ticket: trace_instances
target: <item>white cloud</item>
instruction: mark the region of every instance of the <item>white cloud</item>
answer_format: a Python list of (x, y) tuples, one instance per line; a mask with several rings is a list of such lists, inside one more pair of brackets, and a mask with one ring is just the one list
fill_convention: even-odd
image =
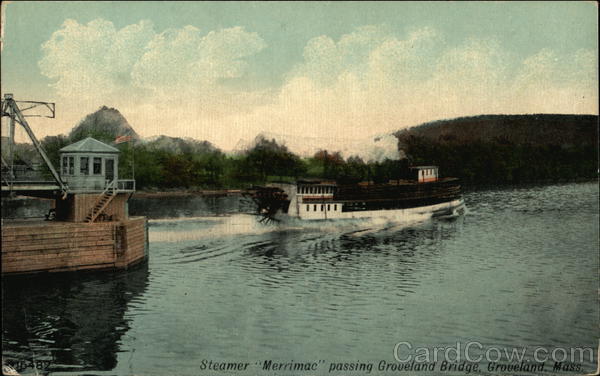
[(304, 53), (304, 61), (295, 67), (280, 91), (275, 105), (260, 110), (264, 119), (281, 119), (280, 125), (270, 124), (281, 132), (296, 134), (316, 134), (328, 137), (340, 136), (360, 138), (366, 134), (378, 134), (437, 119), (491, 113), (533, 113), (540, 112), (589, 113), (597, 112), (597, 84), (595, 55), (588, 51), (581, 51), (571, 57), (555, 57), (552, 51), (542, 50), (521, 62), (494, 39), (469, 39), (456, 46), (447, 46), (442, 35), (432, 28), (417, 29), (403, 36), (387, 32), (385, 28), (369, 26), (343, 36), (337, 42), (326, 36), (317, 37), (307, 43)]
[[(249, 60), (266, 48), (266, 42), (257, 34), (238, 27), (205, 32), (193, 26), (156, 32), (150, 22), (145, 21), (117, 30), (111, 22), (99, 19), (83, 25), (68, 19), (43, 47), (44, 57), (39, 63), (43, 74), (55, 80), (56, 91), (65, 97), (63, 104), (77, 112), (77, 119), (103, 104), (119, 108), (138, 132), (145, 136), (160, 134), (207, 139), (226, 149), (233, 148), (240, 139), (252, 139), (261, 131), (300, 137), (359, 139), (436, 119), (491, 113), (597, 113), (597, 57), (593, 51), (581, 50), (571, 56), (558, 56), (554, 51), (542, 49), (521, 60), (493, 39), (469, 39), (458, 45), (448, 46), (440, 32), (427, 27), (399, 35), (382, 26), (363, 26), (335, 40), (325, 34), (307, 41), (303, 54), (303, 60), (290, 70), (282, 86), (263, 90), (234, 89), (222, 82), (246, 75)], [(83, 97), (86, 105), (72, 105)]]
[(116, 30), (112, 22), (100, 19), (90, 21), (87, 25), (82, 25), (73, 20), (66, 20), (59, 31), (54, 32), (50, 39), (41, 46), (44, 54), (39, 64), (42, 73), (48, 77), (56, 80), (55, 87), (59, 95), (68, 96), (90, 97), (108, 95), (127, 87), (132, 83), (130, 74), (133, 66), (139, 59), (143, 51), (144, 47), (153, 36), (152, 24), (148, 21), (144, 21)]
[(182, 29), (169, 29), (155, 36), (147, 46), (144, 53), (133, 68), (132, 76), (136, 85), (164, 94), (165, 91), (190, 89), (203, 92), (208, 92), (216, 87), (220, 79), (241, 77), (248, 64), (242, 59), (258, 52), (266, 47), (265, 42), (255, 33), (248, 33), (241, 26), (217, 31), (212, 31), (204, 36), (199, 29), (192, 26), (187, 26)]
[(241, 26), (202, 33), (198, 28), (189, 25), (179, 29), (169, 29), (157, 34), (151, 22), (143, 21), (117, 30), (111, 21), (97, 19), (83, 25), (73, 20), (66, 20), (58, 31), (54, 32), (49, 40), (42, 45), (43, 57), (39, 63), (42, 74), (55, 80), (54, 86), (62, 97), (75, 97), (87, 100), (103, 99), (107, 101), (114, 99), (142, 102), (161, 94), (161, 100), (175, 99), (178, 95), (183, 97), (190, 92), (212, 94), (219, 89), (219, 80), (243, 76), (246, 68), (245, 58), (264, 49), (267, 45), (256, 33), (246, 32)]

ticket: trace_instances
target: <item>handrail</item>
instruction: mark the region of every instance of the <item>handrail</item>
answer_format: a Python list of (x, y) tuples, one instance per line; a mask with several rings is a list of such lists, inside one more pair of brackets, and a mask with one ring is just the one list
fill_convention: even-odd
[[(97, 217), (104, 209), (115, 195), (115, 188), (114, 186), (118, 179), (114, 179), (109, 183), (108, 183), (106, 187), (102, 193), (98, 197), (98, 198), (92, 207), (90, 214), (90, 218), (89, 223), (93, 223)], [(103, 206), (96, 211), (96, 207), (99, 203), (103, 196), (108, 194), (112, 198), (105, 202)], [(108, 193), (109, 189), (112, 192)]]
[(135, 179), (119, 179), (117, 182), (117, 189), (118, 191), (122, 190), (127, 191), (131, 191), (131, 190), (135, 191)]
[[(101, 196), (107, 193), (108, 190), (115, 184), (116, 180), (117, 179), (113, 179), (111, 182), (106, 185), (106, 187), (100, 195)], [(114, 192), (114, 187), (113, 190)]]

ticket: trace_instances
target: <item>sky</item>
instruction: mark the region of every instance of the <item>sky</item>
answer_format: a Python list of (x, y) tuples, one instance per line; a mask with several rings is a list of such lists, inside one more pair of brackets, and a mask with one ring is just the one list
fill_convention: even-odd
[(56, 102), (56, 119), (32, 118), (31, 124), (38, 137), (66, 133), (84, 117), (104, 105), (119, 109), (141, 136), (165, 135), (206, 140), (227, 151), (263, 132), (288, 136), (352, 140), (388, 133), (428, 121), (472, 115), (546, 113), (598, 114), (598, 75), (597, 6), (595, 2), (208, 2), (91, 1), (77, 2), (2, 2), (1, 92), (14, 94), (16, 99)]

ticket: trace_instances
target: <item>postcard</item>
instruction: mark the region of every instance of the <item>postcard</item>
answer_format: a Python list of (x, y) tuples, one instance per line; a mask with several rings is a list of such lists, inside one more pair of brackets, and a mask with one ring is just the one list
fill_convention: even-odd
[(598, 375), (599, 322), (598, 53), (598, 4), (590, 1), (459, 2), (63, 1), (6, 1), (1, 3), (2, 227), (2, 375), (360, 376), (367, 375)]

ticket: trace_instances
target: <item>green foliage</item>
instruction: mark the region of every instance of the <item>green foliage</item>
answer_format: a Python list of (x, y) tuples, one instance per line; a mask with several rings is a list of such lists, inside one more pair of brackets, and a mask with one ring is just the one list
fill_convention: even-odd
[(252, 172), (254, 177), (259, 177), (262, 181), (266, 180), (267, 175), (284, 176), (293, 176), (297, 177), (304, 173), (305, 169), (299, 157), (290, 152), (285, 145), (280, 145), (274, 140), (269, 140), (261, 138), (251, 150), (247, 151), (245, 158), (245, 166)]
[[(439, 165), (442, 176), (453, 176), (461, 178), (465, 184), (514, 184), (526, 182), (583, 179), (597, 178), (598, 143), (595, 116), (557, 115), (503, 116), (465, 118), (427, 124), (396, 134), (409, 159), (375, 162), (362, 160), (358, 155), (344, 159), (340, 153), (323, 150), (308, 158), (301, 158), (273, 140), (259, 138), (254, 147), (239, 155), (227, 156), (208, 142), (162, 136), (145, 143), (137, 141), (115, 145), (120, 150), (119, 173), (120, 178), (135, 178), (138, 189), (191, 189), (242, 188), (271, 181), (293, 181), (301, 177), (335, 180), (342, 184), (369, 181), (380, 183), (408, 177), (408, 165)], [(88, 116), (67, 136), (47, 136), (41, 142), (53, 164), (59, 166), (59, 149), (89, 135), (110, 144), (116, 137), (127, 133), (138, 137), (119, 112), (113, 109), (103, 108)]]
[(63, 135), (59, 135), (55, 136), (47, 136), (43, 138), (40, 142), (48, 157), (54, 166), (58, 168), (60, 164), (60, 159), (59, 150), (64, 147), (72, 143), (67, 136)]
[(552, 144), (548, 145), (517, 144), (495, 141), (473, 141), (466, 143), (448, 143), (432, 140), (422, 137), (412, 137), (404, 141), (407, 154), (411, 156), (415, 165), (422, 164), (437, 164), (444, 176), (453, 176), (461, 178), (467, 185), (484, 184), (515, 184), (529, 182), (588, 179), (597, 178), (597, 158), (598, 148), (591, 145), (583, 145), (569, 146)]

